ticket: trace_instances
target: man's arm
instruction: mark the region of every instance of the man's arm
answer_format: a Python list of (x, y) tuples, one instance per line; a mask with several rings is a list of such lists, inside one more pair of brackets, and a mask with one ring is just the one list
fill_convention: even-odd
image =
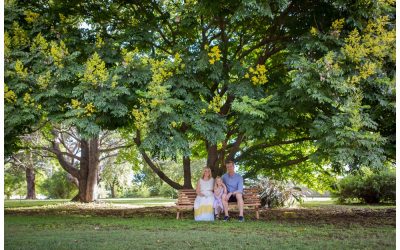
[(238, 183), (238, 188), (237, 192), (240, 193), (244, 194), (243, 193), (243, 178), (244, 177), (240, 176), (239, 185)]

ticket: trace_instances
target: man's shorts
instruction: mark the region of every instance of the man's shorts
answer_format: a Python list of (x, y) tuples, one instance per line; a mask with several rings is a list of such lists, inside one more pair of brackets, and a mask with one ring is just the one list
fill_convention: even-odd
[(231, 195), (228, 201), (229, 202), (237, 202), (236, 195)]

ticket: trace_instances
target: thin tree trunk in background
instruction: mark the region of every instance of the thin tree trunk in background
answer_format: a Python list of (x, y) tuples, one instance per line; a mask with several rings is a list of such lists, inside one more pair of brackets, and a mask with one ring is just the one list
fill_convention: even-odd
[(114, 182), (111, 186), (111, 198), (115, 198), (115, 185)]
[(25, 170), (26, 174), (27, 190), (27, 194), (26, 199), (36, 199), (35, 184), (35, 172), (33, 168), (27, 167)]

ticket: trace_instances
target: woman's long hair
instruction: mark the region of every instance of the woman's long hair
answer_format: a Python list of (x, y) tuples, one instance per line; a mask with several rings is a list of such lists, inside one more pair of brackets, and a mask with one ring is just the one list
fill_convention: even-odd
[(201, 179), (204, 179), (205, 172), (208, 170), (210, 173), (209, 177), (211, 180), (212, 176), (211, 168), (207, 167), (206, 166), (203, 170), (202, 174)]

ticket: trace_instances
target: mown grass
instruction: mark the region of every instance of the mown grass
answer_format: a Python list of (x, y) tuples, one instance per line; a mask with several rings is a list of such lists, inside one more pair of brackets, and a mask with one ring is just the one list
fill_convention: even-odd
[(339, 204), (336, 200), (332, 199), (333, 200), (315, 201), (307, 201), (301, 204), (300, 207), (307, 208), (358, 208), (379, 209), (394, 208), (396, 204), (373, 204), (355, 203), (343, 204)]
[[(142, 206), (155, 206), (174, 205), (175, 200), (167, 198), (126, 198), (122, 199), (100, 199), (99, 202), (114, 204), (124, 204)], [(51, 200), (4, 200), (4, 207), (7, 208), (30, 207), (39, 207), (43, 206), (52, 205), (63, 204), (71, 201), (67, 199), (53, 199)]]
[(366, 227), (356, 224), (352, 224), (345, 226), (331, 224), (315, 225), (302, 222), (278, 221), (247, 221), (240, 223), (235, 220), (228, 222), (195, 222), (191, 219), (178, 220), (157, 216), (138, 216), (131, 218), (84, 216), (37, 216), (5, 215), (5, 249), (395, 249), (395, 226), (384, 226)]

